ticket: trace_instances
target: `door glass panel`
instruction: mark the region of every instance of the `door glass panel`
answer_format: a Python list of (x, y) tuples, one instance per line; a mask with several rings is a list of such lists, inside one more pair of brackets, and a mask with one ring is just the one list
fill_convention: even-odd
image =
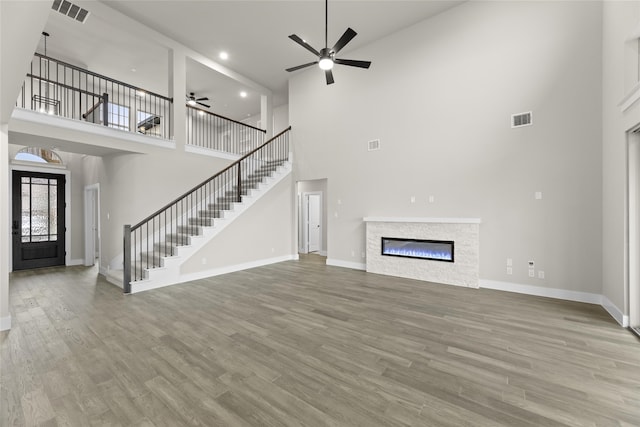
[[(36, 182), (37, 178), (32, 179), (31, 194), (31, 233), (33, 241), (42, 241), (41, 236), (46, 236), (45, 241), (48, 240), (49, 228), (49, 189), (48, 185), (42, 185)], [(45, 183), (48, 184), (48, 180), (44, 179)]]
[(21, 231), (21, 242), (36, 242), (57, 241), (58, 214), (58, 205), (57, 201), (58, 193), (57, 179), (40, 178), (30, 177), (22, 177), (21, 182), (21, 214), (22, 218)]
[(50, 240), (56, 240), (57, 228), (58, 213), (57, 208), (57, 181), (53, 179), (48, 180), (50, 184), (49, 191), (49, 232), (51, 236)]
[[(21, 234), (23, 242), (29, 242), (30, 238), (31, 220), (31, 211), (30, 206), (31, 188), (29, 182), (29, 178), (22, 178), (21, 191)], [(25, 179), (27, 180), (27, 183), (24, 183)]]

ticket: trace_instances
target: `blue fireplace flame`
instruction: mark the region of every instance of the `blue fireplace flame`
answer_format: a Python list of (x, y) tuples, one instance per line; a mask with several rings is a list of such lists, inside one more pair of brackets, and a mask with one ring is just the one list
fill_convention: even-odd
[(415, 239), (388, 238), (382, 237), (382, 255), (405, 257), (425, 259), (452, 262), (454, 261), (454, 242), (450, 241), (419, 240)]

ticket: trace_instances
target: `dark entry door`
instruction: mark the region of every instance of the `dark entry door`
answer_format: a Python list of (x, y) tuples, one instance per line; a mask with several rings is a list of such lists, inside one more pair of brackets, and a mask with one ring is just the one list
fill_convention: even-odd
[(13, 204), (13, 222), (12, 226), (13, 242), (13, 269), (18, 270), (61, 265), (65, 265), (65, 175), (25, 171), (13, 171), (13, 186), (12, 190)]

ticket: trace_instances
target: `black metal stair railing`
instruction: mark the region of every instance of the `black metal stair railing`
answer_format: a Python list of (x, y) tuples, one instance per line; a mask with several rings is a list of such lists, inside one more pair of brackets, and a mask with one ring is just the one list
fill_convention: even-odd
[(172, 119), (172, 99), (99, 74), (35, 52), (28, 74), (17, 99), (16, 106), (22, 108), (76, 120), (87, 121), (122, 130), (169, 139), (173, 138)]
[(242, 197), (258, 186), (265, 178), (270, 176), (282, 165), (289, 160), (289, 137), (291, 126), (282, 132), (248, 153), (224, 169), (166, 205), (133, 226), (124, 225), (123, 276), (124, 293), (131, 293), (131, 283), (145, 279), (145, 270), (162, 266), (162, 258), (177, 254), (177, 247), (189, 244), (190, 237), (201, 233), (203, 227), (212, 227), (217, 218), (223, 217), (225, 211), (233, 209), (233, 204), (241, 202)]
[(223, 152), (241, 155), (247, 153), (260, 146), (264, 141), (266, 130), (261, 129), (202, 109), (187, 105), (187, 144), (197, 147), (215, 150)]

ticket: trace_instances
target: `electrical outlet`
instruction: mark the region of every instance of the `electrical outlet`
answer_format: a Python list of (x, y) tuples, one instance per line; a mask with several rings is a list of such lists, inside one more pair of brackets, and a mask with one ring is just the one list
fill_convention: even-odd
[(529, 277), (531, 277), (531, 278), (535, 277), (535, 270), (531, 269), (529, 271)]
[(355, 257), (355, 251), (353, 250), (351, 250), (351, 256), (354, 257)]
[(411, 203), (415, 203), (416, 199), (416, 198), (415, 196), (411, 196), (410, 201)]
[(544, 197), (542, 197), (542, 193), (541, 191), (537, 191), (534, 196), (536, 200), (540, 200)]
[(506, 263), (507, 266), (511, 266), (513, 265), (513, 261), (512, 258), (507, 258)]
[(433, 195), (429, 195), (431, 196), (428, 196), (428, 202), (430, 203), (434, 203), (435, 201), (435, 197)]
[(539, 279), (543, 279), (545, 278), (545, 274), (544, 271), (540, 270), (538, 272), (538, 277)]
[(204, 256), (201, 261), (202, 263), (202, 265), (206, 265), (207, 264), (207, 260)]
[(506, 270), (506, 274), (508, 275), (512, 275), (513, 273), (512, 267), (507, 267)]
[(534, 269), (535, 265), (535, 262), (533, 260), (529, 260), (531, 261), (528, 261), (528, 268), (530, 269)]

